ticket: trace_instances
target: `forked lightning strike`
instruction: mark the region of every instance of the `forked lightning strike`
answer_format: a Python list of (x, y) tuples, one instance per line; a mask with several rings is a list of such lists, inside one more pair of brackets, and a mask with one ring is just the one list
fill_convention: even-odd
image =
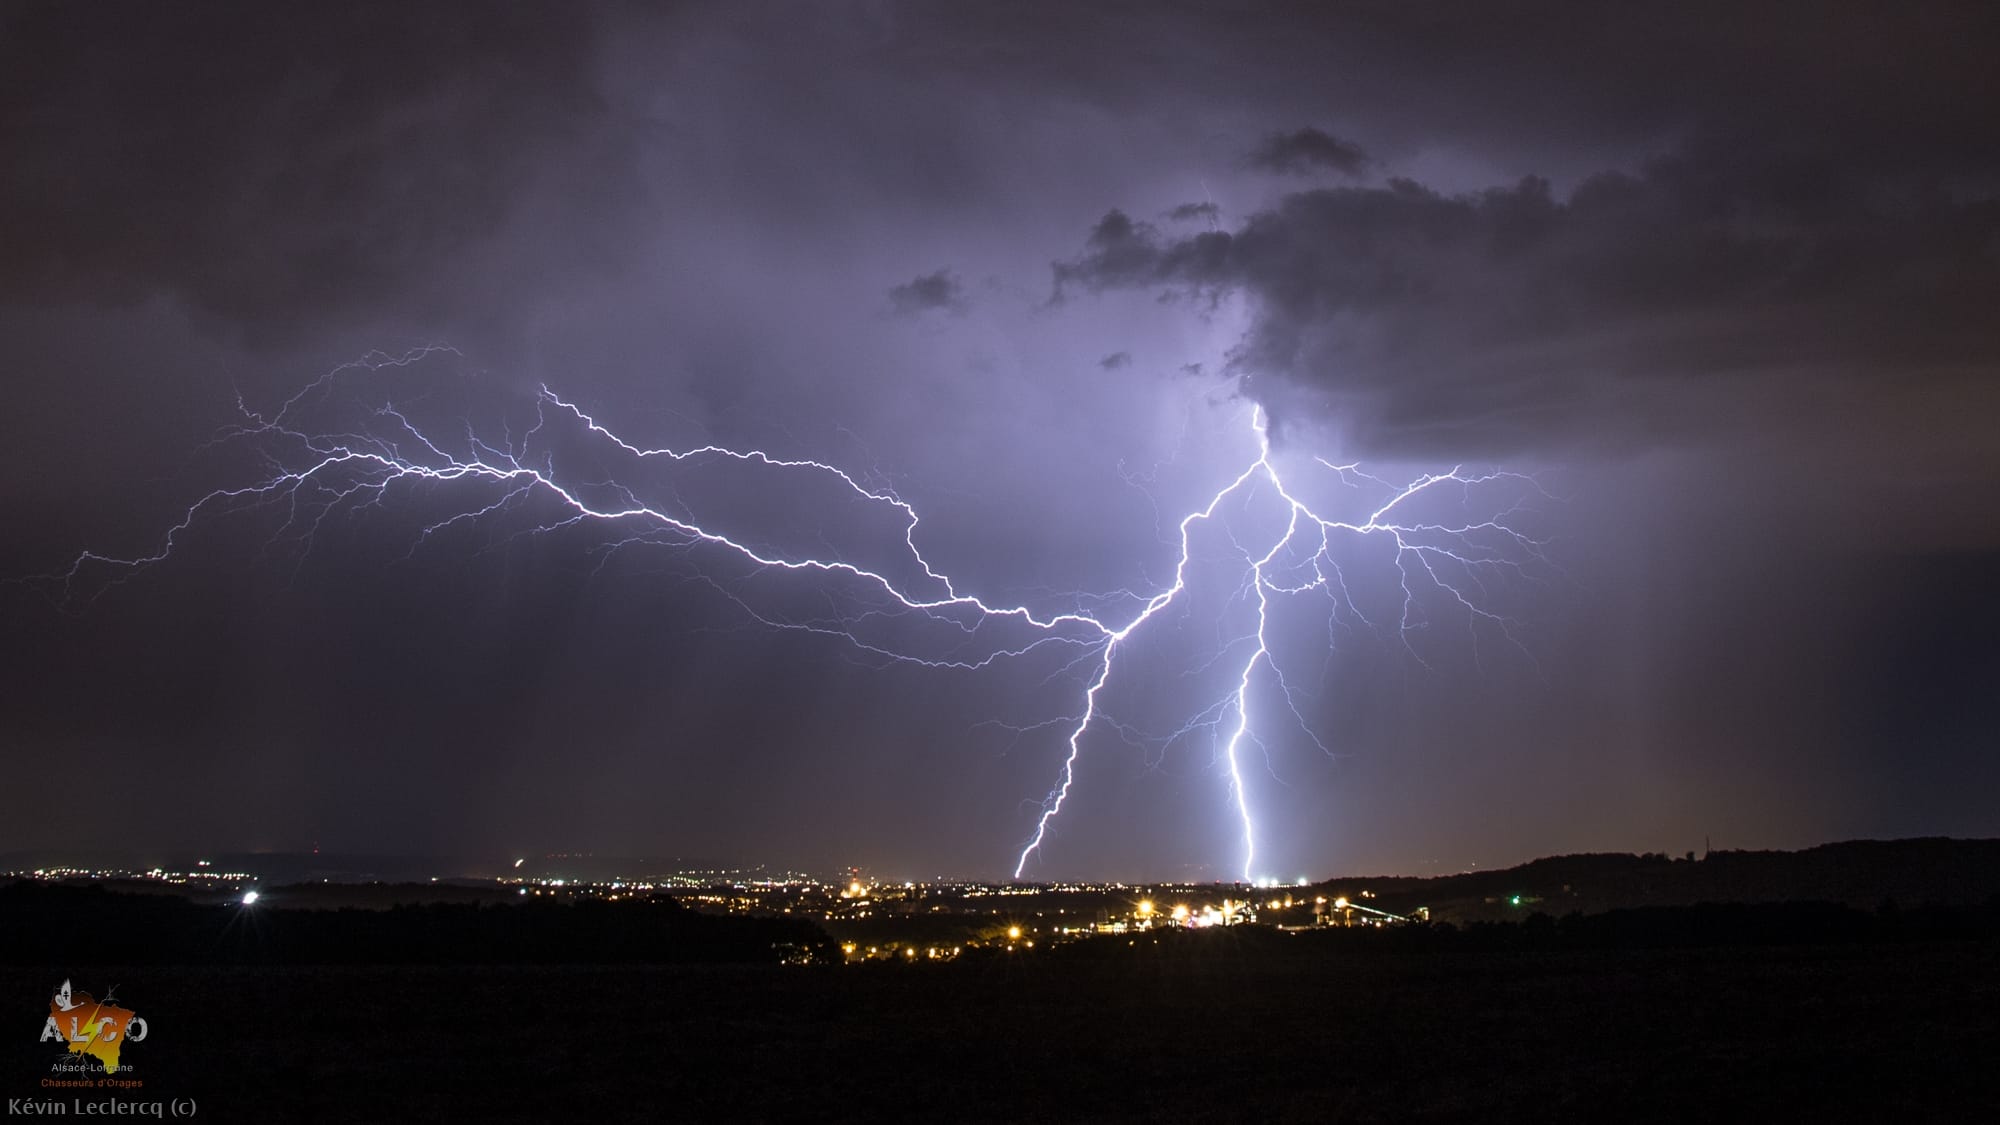
[[(1386, 536), (1393, 542), (1404, 602), (1398, 633), (1407, 639), (1419, 593), (1412, 585), (1414, 566), (1432, 586), (1449, 594), (1468, 613), (1495, 626), (1519, 647), (1508, 620), (1487, 610), (1437, 569), (1446, 560), (1465, 571), (1467, 585), (1479, 586), (1478, 571), (1493, 568), (1519, 571), (1529, 564), (1548, 565), (1539, 541), (1508, 525), (1506, 512), (1476, 523), (1401, 522), (1392, 515), (1427, 490), (1449, 484), (1472, 486), (1503, 480), (1522, 482), (1544, 499), (1548, 494), (1527, 475), (1501, 472), (1466, 476), (1458, 467), (1446, 474), (1427, 474), (1399, 489), (1350, 465), (1319, 464), (1346, 480), (1350, 474), (1391, 492), (1390, 498), (1359, 523), (1323, 518), (1288, 490), (1272, 460), (1272, 447), (1261, 407), (1254, 407), (1251, 422), (1258, 441), (1258, 458), (1211, 498), (1207, 505), (1180, 520), (1180, 552), (1173, 583), (1152, 597), (1129, 623), (1107, 632), (1094, 677), (1084, 695), (1084, 712), (1070, 733), (1059, 781), (1046, 802), (1032, 838), (1018, 857), (1014, 873), (1019, 879), (1069, 794), (1084, 737), (1097, 717), (1097, 696), (1111, 676), (1119, 644), (1176, 600), (1186, 587), (1192, 526), (1215, 518), (1224, 501), (1262, 482), (1270, 487), (1286, 507), (1284, 530), (1260, 556), (1245, 554), (1246, 580), (1256, 604), (1255, 647), (1243, 664), (1229, 706), (1236, 722), (1222, 749), (1232, 800), (1241, 822), (1244, 880), (1254, 881), (1257, 833), (1242, 772), (1241, 749), (1251, 730), (1250, 693), (1259, 665), (1267, 666), (1304, 734), (1323, 750), (1324, 745), (1305, 720), (1282, 673), (1272, 661), (1269, 634), (1271, 596), (1324, 591), (1359, 617), (1330, 552), (1335, 535)], [(1288, 586), (1274, 579), (1273, 570), (1282, 555), (1301, 543), (1318, 543), (1307, 555), (1313, 577)], [(1479, 547), (1472, 537), (1483, 532), (1497, 534), (1501, 542)], [(1223, 709), (1209, 708), (1204, 714), (1221, 715)]]
[[(468, 419), (453, 436), (421, 425), (392, 401), (360, 409), (336, 427), (307, 425), (313, 406), (329, 404), (344, 377), (410, 366), (446, 348), (424, 348), (396, 357), (377, 354), (321, 375), (267, 418), (248, 410), (209, 444), (250, 443), (271, 468), (263, 477), (209, 492), (189, 506), (151, 554), (122, 559), (86, 550), (64, 571), (35, 581), (58, 603), (73, 606), (169, 557), (199, 520), (283, 504), (284, 518), (271, 538), (304, 556), (332, 516), (381, 506), (414, 489), (456, 497), (448, 515), (425, 524), (411, 540), (412, 554), (447, 529), (515, 519), (509, 538), (602, 523), (605, 554), (646, 545), (738, 558), (754, 572), (811, 575), (854, 608), (820, 619), (763, 611), (712, 576), (707, 583), (764, 626), (836, 637), (873, 660), (973, 671), (1053, 645), (1075, 646), (1086, 678), (1055, 783), (1012, 870), (1020, 879), (1071, 795), (1086, 738), (1105, 717), (1101, 699), (1129, 642), (1189, 590), (1195, 528), (1224, 521), (1222, 507), (1266, 489), (1283, 507), (1282, 530), (1241, 549), (1241, 593), (1255, 608), (1255, 629), (1230, 693), (1190, 718), (1179, 733), (1232, 723), (1227, 737), (1216, 734), (1242, 836), (1242, 876), (1252, 881), (1259, 837), (1244, 774), (1244, 745), (1257, 739), (1251, 695), (1266, 677), (1305, 736), (1323, 751), (1274, 653), (1269, 629), (1279, 600), (1317, 593), (1331, 601), (1329, 612), (1365, 621), (1333, 555), (1339, 536), (1380, 538), (1390, 542), (1403, 605), (1396, 629), (1407, 647), (1425, 597), (1448, 598), (1476, 634), (1482, 622), (1519, 646), (1511, 622), (1487, 607), (1485, 576), (1520, 575), (1549, 566), (1538, 540), (1510, 521), (1526, 509), (1522, 500), (1481, 521), (1441, 520), (1402, 515), (1435, 490), (1511, 483), (1520, 496), (1547, 497), (1530, 477), (1505, 472), (1431, 474), (1399, 487), (1347, 465), (1316, 462), (1343, 485), (1386, 497), (1363, 518), (1345, 521), (1321, 516), (1280, 475), (1261, 406), (1250, 411), (1257, 456), (1202, 506), (1181, 518), (1174, 578), (1120, 623), (1104, 611), (1039, 612), (1027, 605), (990, 605), (932, 566), (918, 545), (921, 518), (912, 504), (829, 463), (707, 444), (682, 450), (636, 446), (545, 386), (534, 399), (532, 423), (519, 434), (481, 435)], [(874, 509), (894, 514), (902, 563), (893, 567), (754, 543), (694, 513), (669, 481), (649, 500), (645, 481), (580, 480), (562, 470), (568, 442), (592, 441), (598, 460), (623, 460), (637, 478), (643, 466), (735, 465), (809, 476)], [(913, 616), (944, 631), (934, 647), (921, 652), (868, 631), (883, 615)]]

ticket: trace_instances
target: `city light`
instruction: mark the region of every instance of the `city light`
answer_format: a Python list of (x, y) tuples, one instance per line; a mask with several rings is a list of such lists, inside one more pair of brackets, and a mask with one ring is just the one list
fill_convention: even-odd
[[(509, 874), (493, 879), (494, 890), (514, 901), (529, 897), (564, 902), (593, 900), (620, 905), (663, 897), (707, 913), (812, 919), (824, 923), (830, 941), (818, 952), (801, 953), (794, 963), (882, 961), (941, 964), (978, 949), (1030, 955), (1051, 945), (1110, 936), (1148, 938), (1131, 944), (1160, 943), (1162, 929), (1258, 926), (1289, 933), (1330, 926), (1380, 926), (1430, 921), (1430, 910), (1418, 907), (1403, 915), (1360, 902), (1377, 894), (1363, 886), (1340, 898), (1281, 895), (1247, 898), (1243, 883), (1130, 885), (1123, 883), (990, 884), (964, 881), (866, 883), (843, 870), (838, 878), (823, 880), (808, 873), (757, 868), (685, 869), (641, 877), (617, 870), (592, 879), (572, 870), (540, 876)], [(184, 886), (199, 895), (201, 884), (213, 880), (212, 901), (247, 909), (262, 901), (264, 876), (255, 871), (226, 872), (219, 868), (92, 869), (44, 864), (31, 870), (0, 871), (0, 876), (52, 882), (130, 880)], [(318, 899), (282, 895), (293, 909), (318, 909)], [(1524, 893), (1491, 900), (1523, 907), (1541, 900)], [(959, 941), (937, 941), (941, 927), (961, 926)], [(854, 923), (868, 927), (864, 935), (847, 930)], [(427, 878), (424, 886), (447, 881), (443, 876)]]

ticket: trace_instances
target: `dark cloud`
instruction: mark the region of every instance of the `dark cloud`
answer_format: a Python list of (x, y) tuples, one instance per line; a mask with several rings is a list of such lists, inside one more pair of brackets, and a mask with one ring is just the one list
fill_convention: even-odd
[[(0, 573), (38, 573), (84, 549), (152, 551), (192, 494), (234, 479), (194, 450), (243, 401), (264, 410), (342, 359), (441, 338), (463, 350), (369, 386), (465, 413), (544, 380), (637, 442), (728, 442), (841, 463), (924, 513), (916, 541), (970, 593), (1153, 589), (1172, 572), (1173, 521), (1243, 467), (1242, 388), (1281, 419), (1279, 460), (1368, 458), (1386, 476), (1491, 456), (1551, 471), (1550, 551), (1571, 575), (1521, 627), (1545, 679), (1440, 676), (1344, 639), (1297, 705), (1339, 760), (1282, 733), (1266, 747), (1294, 805), (1267, 842), (1306, 871), (1514, 860), (1546, 850), (1807, 844), (1845, 832), (1999, 831), (1988, 793), (1993, 553), (2000, 544), (1994, 201), (2000, 194), (2000, 7), (1980, 1), (1601, 4), (1562, 0), (844, 3), (821, 5), (58, 3), (0, 4), (0, 335), (11, 381), (0, 429)], [(87, 760), (98, 831), (299, 847), (321, 833), (361, 847), (585, 845), (995, 873), (1060, 761), (1061, 737), (1035, 725), (1075, 708), (1073, 668), (959, 676), (857, 667), (838, 647), (755, 630), (686, 558), (601, 554), (601, 539), (442, 533), (412, 556), (411, 536), (461, 495), (441, 489), (330, 522), (296, 571), (247, 523), (191, 532), (184, 564), (135, 577), (77, 621), (10, 600), (0, 845), (71, 839), (61, 803)], [(1163, 854), (1230, 853), (1228, 801), (1200, 736), (1152, 764), (1106, 730), (1049, 872), (1160, 875)], [(1122, 693), (1201, 695), (1173, 658), (1136, 650)], [(1107, 711), (1133, 731), (1186, 721), (1167, 699)], [(746, 483), (736, 516), (777, 510)], [(794, 514), (773, 535), (822, 530)]]
[(1292, 132), (1270, 134), (1244, 158), (1249, 167), (1282, 174), (1304, 175), (1323, 170), (1332, 170), (1351, 177), (1362, 176), (1368, 165), (1367, 155), (1359, 146), (1332, 136), (1318, 129), (1307, 127)]
[(918, 276), (910, 281), (892, 287), (888, 293), (893, 308), (898, 314), (912, 315), (934, 310), (941, 310), (962, 314), (967, 310), (968, 304), (962, 282), (948, 269), (941, 268), (933, 273)]
[(1098, 366), (1102, 369), (1108, 371), (1115, 370), (1129, 366), (1134, 359), (1129, 351), (1119, 351), (1105, 356), (1099, 361)]
[(1150, 224), (1133, 220), (1122, 211), (1114, 209), (1103, 216), (1087, 237), (1084, 255), (1073, 262), (1056, 262), (1053, 299), (1059, 302), (1066, 297), (1066, 287), (1074, 284), (1097, 292), (1111, 287), (1153, 284), (1185, 284), (1189, 279), (1172, 277), (1161, 265), (1166, 245), (1157, 229)]
[[(1377, 160), (1440, 145), (1553, 176), (1554, 164), (1619, 158), (1693, 132), (1736, 128), (1765, 139), (1803, 137), (1847, 147), (1856, 161), (1955, 160), (1992, 152), (1995, 124), (1983, 108), (1995, 94), (1988, 46), (2000, 36), (2000, 11), (1977, 0), (1945, 0), (1918, 14), (1862, 0), (1777, 0), (1750, 13), (1724, 0), (1612, 10), (1565, 0), (1460, 0), (1418, 8), (1388, 0), (1332, 5), (1301, 0), (1250, 5), (1141, 4), (915, 7), (898, 14), (924, 61), (1002, 80), (1030, 75), (1039, 88), (1137, 114), (1144, 104), (1183, 114), (1190, 106), (1241, 112), (1263, 133), (1337, 115), (1344, 128), (1364, 133)], [(1166, 80), (1162, 59), (1176, 64)]]
[(1986, 198), (1959, 198), (1923, 178), (1860, 174), (1832, 154), (1723, 153), (1695, 146), (1651, 162), (1637, 173), (1602, 172), (1561, 196), (1539, 177), (1474, 193), (1448, 194), (1402, 178), (1380, 188), (1323, 189), (1293, 194), (1230, 231), (1171, 237), (1113, 211), (1091, 232), (1082, 255), (1055, 268), (1057, 290), (1156, 286), (1208, 292), (1241, 290), (1253, 303), (1256, 320), (1234, 357), (1260, 397), (1291, 409), (1316, 402), (1363, 422), (1383, 445), (1499, 451), (1632, 432), (1654, 404), (1642, 394), (1607, 403), (1606, 389), (1646, 390), (1681, 382), (1696, 399), (1729, 401), (1728, 391), (1762, 378), (1810, 370), (1819, 384), (1946, 377), (2000, 357), (2000, 325), (1987, 311), (2000, 302), (2000, 205)]
[(595, 82), (594, 8), (526, 3), (405, 5), (368, 1), (321, 8), (229, 2), (196, 6), (17, 4), (0, 13), (0, 146), (11, 155), (0, 169), (0, 242), (9, 248), (0, 294), (9, 300), (130, 302), (166, 294), (255, 336), (283, 336), (308, 318), (379, 316), (390, 308), (432, 321), (460, 316), (490, 297), (490, 286), (464, 283), (468, 257), (542, 193), (564, 201), (539, 219), (566, 232), (508, 268), (560, 273), (617, 253), (620, 245), (593, 217), (617, 213), (635, 190), (625, 136), (609, 124)]

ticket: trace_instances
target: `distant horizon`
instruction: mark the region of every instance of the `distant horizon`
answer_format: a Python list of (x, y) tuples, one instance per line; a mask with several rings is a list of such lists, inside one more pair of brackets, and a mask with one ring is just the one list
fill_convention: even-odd
[[(0, 874), (57, 866), (142, 873), (149, 869), (209, 860), (221, 871), (233, 861), (286, 861), (286, 866), (328, 868), (354, 861), (394, 869), (398, 881), (420, 882), (427, 878), (481, 881), (508, 876), (516, 859), (530, 861), (519, 869), (523, 874), (547, 874), (556, 861), (569, 860), (601, 867), (622, 864), (660, 868), (651, 872), (634, 870), (624, 874), (655, 877), (727, 871), (801, 875), (830, 884), (845, 880), (856, 867), (713, 860), (700, 857), (610, 853), (552, 852), (535, 855), (434, 854), (356, 851), (331, 851), (155, 849), (151, 850), (32, 848), (0, 849)], [(1548, 852), (1501, 863), (1476, 863), (1453, 869), (1344, 871), (1332, 874), (1304, 873), (1305, 886), (1340, 880), (1430, 878), (1520, 868), (1540, 861), (1579, 856), (1656, 856), (1685, 861), (1690, 849), (1639, 848)], [(1135, 885), (1251, 885), (1244, 880), (1227, 878), (1139, 878), (1108, 875), (1022, 878), (945, 874), (917, 876), (902, 872), (889, 874), (861, 866), (862, 875), (880, 882), (1049, 885), (1072, 883)], [(1852, 844), (1890, 844), (1935, 841), (1974, 843), (2000, 842), (2000, 837), (1926, 835), (1895, 837), (1853, 837), (1788, 847), (1711, 847), (1707, 853), (1795, 854)], [(1279, 888), (1297, 884), (1297, 880), (1269, 880), (1258, 884)], [(1701, 859), (1706, 849), (1693, 848), (1694, 858)]]

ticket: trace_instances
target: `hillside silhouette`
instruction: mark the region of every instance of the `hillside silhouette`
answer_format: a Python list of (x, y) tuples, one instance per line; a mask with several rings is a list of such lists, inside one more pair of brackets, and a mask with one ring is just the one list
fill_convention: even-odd
[(1318, 884), (1315, 893), (1344, 897), (1404, 916), (1426, 907), (1432, 920), (1457, 922), (1519, 920), (1537, 912), (1555, 915), (1714, 903), (1833, 903), (1872, 910), (1888, 901), (1903, 905), (1973, 905), (2000, 894), (2000, 840), (1915, 839), (1847, 841), (1796, 851), (1723, 851), (1683, 856), (1586, 853), (1542, 858), (1511, 868), (1426, 878), (1390, 876), (1341, 878)]

